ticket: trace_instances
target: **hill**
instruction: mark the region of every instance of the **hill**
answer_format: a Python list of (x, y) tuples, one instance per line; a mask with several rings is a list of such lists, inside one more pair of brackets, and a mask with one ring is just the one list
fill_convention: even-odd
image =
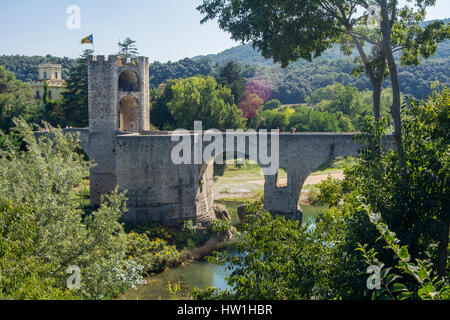
[[(253, 48), (251, 44), (243, 44), (226, 50), (217, 54), (212, 54), (194, 57), (191, 59), (198, 61), (205, 58), (209, 58), (213, 64), (225, 65), (228, 61), (232, 60), (240, 62), (245, 65), (251, 65), (260, 64), (268, 66), (275, 66), (271, 59), (265, 59), (258, 51)], [(321, 57), (316, 60), (318, 61), (323, 60), (338, 59), (347, 57), (339, 50), (338, 46), (333, 46), (332, 48), (324, 52)], [(450, 41), (447, 41), (439, 45), (438, 51), (435, 56), (430, 59), (448, 59), (450, 52)], [(450, 18), (441, 20), (439, 20), (445, 23), (450, 23)], [(308, 62), (301, 60), (293, 64), (304, 64)], [(433, 21), (427, 21), (423, 23), (424, 27)], [(352, 56), (357, 56), (357, 52), (354, 52)]]
[(73, 59), (66, 57), (61, 58), (49, 55), (45, 56), (35, 56), (13, 55), (2, 55), (0, 58), (0, 65), (4, 66), (8, 70), (15, 73), (16, 78), (22, 81), (27, 82), (38, 79), (38, 65), (44, 63), (52, 63), (61, 64), (63, 69), (63, 78), (67, 78), (70, 67), (73, 65)]
[[(264, 79), (271, 87), (271, 99), (278, 99), (284, 104), (304, 103), (309, 95), (317, 89), (336, 83), (355, 86), (360, 90), (371, 90), (371, 85), (366, 75), (362, 74), (356, 78), (351, 75), (354, 68), (354, 57), (347, 57), (335, 46), (324, 52), (322, 56), (311, 62), (301, 60), (291, 64), (285, 69), (265, 58), (249, 44), (244, 44), (229, 49), (217, 54), (188, 58), (175, 62), (153, 62), (150, 66), (150, 83), (153, 88), (170, 79), (185, 78), (197, 75), (205, 75), (217, 77), (222, 66), (231, 60), (241, 63), (244, 77), (248, 79)], [(442, 83), (450, 83), (450, 40), (440, 44), (435, 55), (416, 67), (399, 67), (399, 77), (403, 93), (412, 95), (417, 98), (422, 98), (430, 94), (432, 82), (438, 80)], [(63, 76), (67, 77), (69, 68), (73, 64), (73, 60), (66, 57), (62, 58), (50, 56), (14, 56), (0, 56), (0, 63), (15, 74), (19, 80), (28, 81), (37, 79), (37, 67), (40, 63), (47, 62), (58, 63), (63, 66)], [(384, 83), (385, 88), (390, 86), (389, 80)], [(450, 22), (447, 18), (444, 22)]]

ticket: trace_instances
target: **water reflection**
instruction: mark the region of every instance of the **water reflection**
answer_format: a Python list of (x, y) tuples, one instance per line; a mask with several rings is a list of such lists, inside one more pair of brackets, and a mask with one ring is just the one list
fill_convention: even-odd
[(133, 300), (137, 299), (146, 300), (164, 300), (169, 298), (168, 285), (169, 282), (173, 284), (179, 282), (181, 285), (181, 295), (184, 297), (188, 297), (193, 288), (205, 289), (208, 287), (216, 287), (222, 289), (227, 289), (227, 284), (225, 278), (229, 276), (229, 271), (226, 267), (217, 265), (203, 261), (199, 261), (173, 269), (168, 270), (160, 274), (155, 275), (147, 279), (147, 284), (139, 287), (136, 290), (132, 289), (126, 292), (122, 299)]
[[(169, 298), (168, 285), (169, 282), (173, 284), (179, 282), (181, 285), (181, 296), (187, 298), (193, 288), (205, 289), (208, 287), (215, 287), (223, 290), (228, 288), (227, 283), (225, 279), (230, 275), (231, 271), (225, 266), (221, 266), (205, 261), (198, 261), (173, 269), (168, 270), (160, 274), (152, 276), (147, 279), (147, 284), (134, 289), (129, 290), (124, 294), (123, 299), (134, 300), (138, 299), (143, 300), (164, 300)], [(303, 212), (303, 219), (304, 223), (313, 223), (322, 212), (324, 208), (311, 206), (302, 206)]]

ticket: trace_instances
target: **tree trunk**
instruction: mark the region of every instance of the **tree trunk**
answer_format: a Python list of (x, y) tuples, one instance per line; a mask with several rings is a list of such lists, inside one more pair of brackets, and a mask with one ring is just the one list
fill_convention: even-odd
[(403, 146), (401, 112), (401, 103), (400, 86), (399, 84), (397, 67), (395, 61), (392, 50), (391, 39), (391, 27), (386, 1), (381, 1), (380, 4), (382, 17), (381, 30), (383, 39), (382, 42), (382, 49), (385, 55), (387, 61), (393, 93), (393, 102), (390, 110), (394, 123), (394, 137), (399, 159), (399, 165), (402, 173), (404, 176), (406, 165), (405, 154)]
[(372, 83), (373, 89), (373, 109), (375, 124), (377, 124), (380, 119), (381, 113), (381, 83), (377, 81)]
[[(347, 26), (349, 35), (353, 40), (353, 41), (356, 46), (364, 65), (367, 74), (369, 78), (373, 88), (373, 111), (374, 115), (375, 125), (377, 124), (380, 118), (381, 110), (380, 112), (381, 105), (380, 107), (381, 99), (381, 91), (382, 83), (384, 79), (383, 74), (384, 76), (385, 62), (381, 62), (382, 68), (381, 74), (378, 78), (375, 74), (375, 70), (368, 59), (363, 47), (360, 42), (353, 34), (353, 29), (349, 26)], [(384, 56), (381, 58), (384, 59)]]
[(393, 93), (393, 102), (390, 110), (394, 123), (394, 137), (397, 149), (399, 159), (399, 163), (402, 170), (404, 170), (406, 166), (405, 155), (403, 145), (402, 133), (401, 110), (401, 102), (400, 89), (396, 64), (393, 56), (391, 51), (389, 57), (389, 53), (387, 53), (387, 58), (388, 64), (392, 87)]
[(442, 279), (447, 276), (449, 276), (447, 272), (448, 248), (450, 232), (450, 219), (447, 219), (447, 221), (443, 223), (444, 225), (438, 246), (438, 276), (441, 280)]

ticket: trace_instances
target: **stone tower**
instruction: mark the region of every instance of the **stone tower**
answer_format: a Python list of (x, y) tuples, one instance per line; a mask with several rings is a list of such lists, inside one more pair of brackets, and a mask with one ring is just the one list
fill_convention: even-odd
[(147, 57), (129, 58), (119, 58), (119, 56), (89, 56), (88, 61), (88, 73), (89, 133), (90, 157), (97, 165), (91, 169), (90, 177), (91, 181), (91, 200), (93, 204), (99, 204), (101, 195), (111, 192), (117, 186), (116, 169), (116, 136), (123, 134), (139, 134), (149, 130), (150, 124), (149, 79), (149, 61)]
[(44, 63), (45, 64), (40, 64), (38, 67), (39, 76), (39, 80), (62, 80), (62, 66), (58, 64)]
[(62, 76), (62, 66), (58, 64), (45, 63), (38, 66), (38, 80), (31, 81), (29, 83), (32, 88), (35, 95), (35, 98), (41, 102), (44, 95), (45, 87), (45, 81), (47, 82), (48, 88), (48, 98), (52, 100), (56, 100), (60, 99), (65, 87), (65, 81)]

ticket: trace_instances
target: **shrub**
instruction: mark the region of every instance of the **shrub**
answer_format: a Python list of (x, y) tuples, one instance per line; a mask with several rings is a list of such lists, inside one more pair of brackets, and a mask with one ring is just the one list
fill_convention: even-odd
[(128, 259), (133, 260), (143, 267), (144, 273), (148, 275), (153, 273), (157, 273), (163, 271), (168, 267), (172, 267), (177, 266), (180, 262), (181, 255), (178, 251), (175, 246), (168, 245), (166, 241), (158, 238), (154, 240), (150, 240), (146, 234), (140, 234), (132, 232), (127, 235), (128, 242), (127, 253)]
[[(90, 214), (82, 210), (76, 188), (80, 184), (92, 165), (76, 152), (78, 140), (70, 135), (64, 135), (62, 130), (47, 127), (49, 133), (37, 138), (32, 129), (24, 120), (16, 120), (15, 135), (24, 142), (27, 150), (20, 151), (6, 137), (5, 148), (0, 150), (0, 265), (1, 281), (0, 296), (6, 298), (36, 299), (65, 298), (85, 298), (90, 299), (113, 298), (132, 285), (140, 283), (141, 279), (138, 266), (127, 260), (125, 255), (126, 237), (119, 219), (125, 210), (125, 195), (115, 192), (103, 198), (101, 206)], [(69, 276), (66, 272), (69, 266), (78, 266), (81, 271), (81, 289), (68, 292), (66, 283)]]

